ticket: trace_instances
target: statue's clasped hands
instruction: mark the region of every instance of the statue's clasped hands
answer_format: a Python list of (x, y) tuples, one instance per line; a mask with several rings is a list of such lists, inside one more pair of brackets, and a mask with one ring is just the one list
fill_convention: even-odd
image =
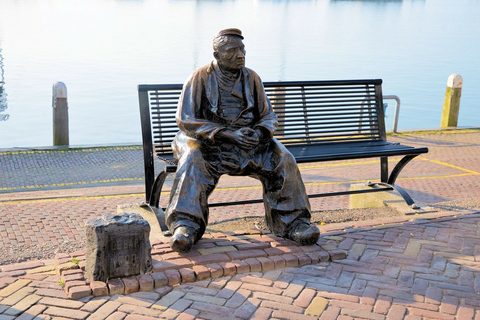
[(221, 136), (225, 138), (231, 142), (236, 144), (240, 146), (240, 147), (244, 149), (249, 150), (255, 147), (259, 144), (261, 137), (262, 133), (260, 129), (255, 130), (248, 127), (244, 127), (233, 131), (231, 130), (226, 130), (222, 131)]

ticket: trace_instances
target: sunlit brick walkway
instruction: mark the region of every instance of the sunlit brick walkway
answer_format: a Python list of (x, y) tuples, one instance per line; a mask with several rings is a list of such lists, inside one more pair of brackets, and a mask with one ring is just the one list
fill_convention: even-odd
[[(55, 267), (43, 262), (33, 262), (3, 267), (0, 280), (0, 319), (32, 319), (37, 316), (43, 319), (179, 319), (424, 319), (480, 319), (480, 213), (456, 217), (446, 213), (443, 218), (373, 228), (345, 233), (325, 232), (319, 243), (321, 247), (342, 249), (347, 255), (346, 259), (302, 265), (299, 258), (294, 264), (281, 253), (265, 258), (258, 257), (233, 266), (212, 262), (202, 269), (175, 262), (183, 257), (173, 257), (169, 260), (174, 267), (164, 270), (161, 277), (156, 276), (147, 281), (137, 278), (136, 285), (151, 289), (144, 292), (103, 296), (99, 284), (92, 283), (90, 293), (77, 300), (69, 299), (61, 285), (63, 279), (84, 279), (75, 272), (65, 272), (63, 277), (54, 274)], [(284, 261), (282, 266), (276, 269), (274, 261)], [(131, 285), (131, 281), (125, 281), (125, 289)]]
[[(153, 243), (154, 275), (118, 281), (124, 288), (113, 287), (114, 283), (87, 283), (83, 277), (84, 252), (61, 253), (53, 261), (32, 261), (14, 265), (0, 266), (0, 319), (148, 319), (155, 318), (178, 319), (409, 319), (480, 319), (480, 207), (469, 210), (452, 205), (431, 213), (371, 221), (350, 222), (320, 226), (323, 235), (315, 247), (301, 247), (252, 232), (209, 234), (204, 241), (210, 245), (197, 245), (189, 255), (172, 254), (163, 242)], [(0, 152), (0, 233), (4, 247), (67, 241), (84, 240), (83, 225), (88, 218), (115, 212), (117, 205), (137, 203), (143, 200), (141, 148), (125, 147), (72, 152), (69, 156), (62, 156), (59, 151), (16, 151)], [(480, 197), (480, 133), (477, 129), (456, 133), (400, 135), (388, 138), (408, 145), (429, 147), (429, 153), (415, 160), (405, 168), (398, 181), (416, 201), (428, 205), (450, 200), (463, 201)], [(346, 189), (350, 184), (376, 179), (379, 163), (374, 161), (348, 161), (320, 164), (302, 165), (301, 171), (309, 192)], [(230, 197), (261, 198), (261, 188), (255, 180), (224, 177), (212, 197), (212, 202)], [(263, 216), (262, 205), (253, 206), (218, 208), (211, 211), (211, 222), (246, 216)], [(348, 209), (348, 197), (333, 197), (312, 201), (314, 210)], [(224, 240), (218, 247), (229, 247), (228, 252), (204, 252), (207, 256), (199, 259), (199, 249)], [(71, 266), (59, 273), (64, 263)], [(166, 195), (161, 199), (165, 205)]]

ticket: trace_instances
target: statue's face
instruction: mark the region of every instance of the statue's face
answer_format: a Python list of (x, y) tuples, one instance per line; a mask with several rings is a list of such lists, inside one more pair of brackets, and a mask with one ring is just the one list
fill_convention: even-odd
[(236, 71), (240, 70), (245, 67), (245, 56), (246, 54), (245, 47), (241, 38), (233, 36), (229, 36), (227, 43), (219, 48), (217, 52), (213, 53), (218, 62), (220, 66), (228, 70), (232, 71)]

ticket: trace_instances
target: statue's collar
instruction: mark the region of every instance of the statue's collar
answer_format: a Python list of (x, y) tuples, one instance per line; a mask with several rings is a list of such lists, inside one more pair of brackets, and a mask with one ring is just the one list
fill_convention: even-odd
[[(206, 89), (206, 96), (210, 103), (212, 112), (216, 114), (217, 112), (219, 97), (219, 83), (218, 74), (219, 70), (217, 71), (218, 66), (215, 61), (211, 61), (213, 62), (208, 66), (207, 71), (208, 75), (206, 81), (207, 81), (205, 91)], [(255, 104), (254, 96), (253, 96), (255, 89), (250, 87), (248, 69), (244, 67), (241, 71), (242, 77), (238, 78), (240, 86), (236, 86), (239, 98), (244, 92), (247, 104), (247, 108), (243, 112), (250, 110)]]
[(220, 67), (220, 66), (216, 60), (213, 60), (211, 64), (207, 71), (209, 73), (214, 70), (219, 76), (223, 76), (228, 79), (234, 80), (238, 79), (241, 75), (246, 73), (244, 68), (237, 73), (233, 73)]

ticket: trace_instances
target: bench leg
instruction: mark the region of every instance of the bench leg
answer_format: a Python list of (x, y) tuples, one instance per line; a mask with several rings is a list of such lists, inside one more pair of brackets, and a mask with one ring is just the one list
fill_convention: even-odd
[(368, 182), (367, 185), (370, 186), (375, 186), (373, 185), (385, 187), (385, 189), (395, 190), (396, 191), (400, 194), (407, 204), (408, 205), (413, 209), (417, 209), (419, 208), (415, 203), (413, 199), (410, 196), (403, 188), (398, 185), (394, 184), (390, 184), (381, 182)]
[(415, 203), (408, 193), (401, 187), (395, 184), (395, 182), (402, 169), (413, 159), (419, 155), (417, 154), (413, 155), (407, 155), (402, 158), (397, 164), (392, 171), (387, 180), (385, 177), (385, 173), (383, 169), (388, 168), (384, 163), (383, 158), (381, 159), (382, 171), (382, 179), (381, 177), (382, 182), (378, 183), (368, 183), (369, 186), (376, 185), (387, 187), (391, 188), (397, 191), (403, 198), (408, 205), (414, 209), (418, 209), (419, 208)]
[(163, 210), (159, 207), (159, 203), (163, 186), (168, 173), (176, 171), (176, 167), (166, 166), (163, 171), (160, 172), (154, 182), (151, 192), (149, 196), (148, 206), (152, 208), (156, 213), (158, 220), (160, 224), (160, 227), (165, 236), (171, 236), (170, 232), (169, 232), (165, 222), (165, 214)]
[(149, 198), (148, 204), (153, 207), (158, 208), (162, 189), (166, 178), (168, 174), (165, 167), (164, 170), (160, 172), (156, 178), (151, 191)]
[(381, 182), (383, 182), (387, 183), (388, 179), (388, 157), (382, 157), (380, 158), (381, 174)]
[(413, 155), (408, 155), (404, 156), (401, 160), (394, 168), (388, 179), (387, 183), (391, 185), (394, 185), (397, 178), (402, 169), (413, 159), (419, 155), (417, 154)]
[(158, 175), (152, 187), (150, 195), (147, 195), (148, 199), (148, 205), (153, 206), (151, 207), (159, 208), (159, 203), (163, 186), (167, 176), (169, 172), (170, 173), (176, 172), (176, 166), (172, 166), (168, 165), (164, 167), (164, 169)]

